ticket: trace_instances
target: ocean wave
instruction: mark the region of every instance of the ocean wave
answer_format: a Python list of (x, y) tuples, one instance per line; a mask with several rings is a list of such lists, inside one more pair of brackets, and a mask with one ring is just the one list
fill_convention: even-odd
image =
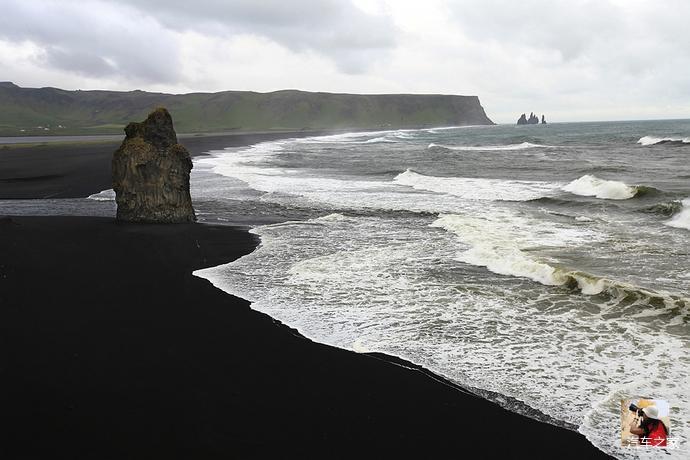
[(547, 148), (552, 146), (536, 144), (528, 142), (523, 142), (519, 144), (498, 145), (476, 146), (453, 146), (433, 143), (429, 144), (428, 149), (439, 148), (456, 151), (505, 151), (522, 150), (534, 148)]
[(547, 206), (561, 208), (559, 207), (570, 208), (584, 208), (588, 209), (592, 208), (593, 204), (582, 200), (572, 199), (567, 199), (565, 195), (560, 197), (553, 196), (549, 196), (537, 198), (531, 201), (536, 204), (542, 204)]
[(113, 189), (107, 189), (95, 194), (93, 194), (87, 197), (87, 199), (89, 199), (99, 201), (115, 201), (116, 197), (115, 193)]
[(553, 193), (558, 189), (558, 185), (546, 182), (526, 181), (515, 181), (495, 179), (427, 176), (408, 169), (394, 178), (394, 183), (399, 185), (408, 186), (418, 190), (428, 191), (447, 194), (473, 200), (506, 201), (528, 201), (537, 199)]
[(554, 226), (545, 222), (530, 220), (514, 215), (497, 215), (487, 214), (480, 218), (454, 214), (446, 214), (440, 217), (430, 225), (454, 233), (469, 248), (460, 255), (459, 260), (472, 265), (484, 267), (497, 274), (527, 278), (545, 285), (562, 285), (567, 281), (556, 276), (556, 268), (543, 261), (536, 260), (523, 251), (522, 247), (551, 246), (565, 246), (569, 244), (581, 244), (596, 239), (596, 236), (585, 230)]
[(483, 267), (496, 274), (525, 278), (547, 286), (562, 286), (576, 290), (585, 295), (602, 295), (609, 299), (614, 299), (628, 303), (640, 303), (653, 308), (637, 312), (637, 316), (652, 316), (674, 308), (690, 306), (690, 299), (680, 296), (656, 291), (576, 270), (554, 266), (547, 262), (533, 258), (521, 250), (520, 245), (509, 232), (505, 232), (500, 229), (487, 230), (486, 222), (480, 222), (476, 219), (457, 215), (444, 215), (431, 224), (432, 227), (439, 227), (456, 234), (469, 248), (458, 256), (460, 261), (473, 265)]
[[(194, 163), (207, 171), (243, 182), (251, 189), (266, 194), (261, 196), (261, 201), (269, 203), (296, 205), (312, 207), (317, 203), (327, 209), (369, 210), (401, 211), (419, 213), (453, 212), (468, 205), (451, 196), (416, 193), (411, 193), (392, 181), (368, 180), (364, 177), (355, 180), (339, 177), (323, 177), (305, 174), (303, 170), (271, 167), (272, 160), (283, 151), (291, 151), (289, 146), (281, 145), (263, 145), (259, 144), (250, 148), (214, 152), (212, 156), (200, 158)], [(192, 183), (192, 193), (194, 198), (194, 183)]]
[(663, 138), (651, 136), (645, 136), (636, 141), (643, 146), (648, 146), (660, 144), (666, 144), (670, 143), (675, 144), (690, 144), (690, 137), (683, 137), (685, 138), (677, 137), (667, 137)]
[(665, 223), (668, 226), (690, 230), (690, 197), (682, 201), (681, 207), (675, 217)]
[(382, 137), (377, 137), (361, 142), (365, 144), (378, 143), (392, 143), (396, 141), (388, 138), (384, 136)]
[(683, 209), (683, 205), (681, 201), (671, 201), (669, 202), (664, 202), (655, 204), (641, 209), (641, 211), (646, 213), (653, 214), (657, 214), (669, 217), (675, 215)]
[(395, 130), (361, 131), (347, 132), (343, 133), (305, 137), (301, 138), (289, 139), (289, 141), (299, 144), (327, 144), (336, 143), (359, 144), (363, 144), (385, 142), (396, 142), (396, 140), (402, 140), (414, 138), (417, 133), (424, 132), (420, 129), (397, 129)]
[(363, 138), (374, 136), (382, 136), (390, 133), (393, 131), (388, 130), (386, 131), (359, 131), (315, 136), (311, 136), (297, 139), (291, 139), (293, 142), (301, 144), (313, 144), (349, 142), (356, 143), (361, 142), (362, 137)]
[(635, 186), (630, 186), (622, 182), (601, 179), (592, 175), (585, 175), (564, 186), (562, 190), (581, 196), (594, 196), (601, 199), (623, 200), (633, 198), (637, 194), (640, 189)]

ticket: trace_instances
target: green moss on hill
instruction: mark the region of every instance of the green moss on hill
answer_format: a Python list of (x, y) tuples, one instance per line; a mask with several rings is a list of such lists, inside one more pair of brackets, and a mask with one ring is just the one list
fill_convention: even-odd
[(207, 132), (334, 129), (391, 128), (483, 124), (491, 124), (476, 96), (434, 95), (364, 95), (317, 93), (289, 90), (266, 93), (231, 91), (215, 93), (196, 93), (177, 95), (138, 91), (124, 92), (102, 91), (69, 91), (53, 88), (21, 88), (10, 83), (0, 83), (0, 136), (30, 135), (119, 134), (129, 121), (144, 118), (154, 108), (164, 106), (174, 115), (176, 131), (186, 133)]

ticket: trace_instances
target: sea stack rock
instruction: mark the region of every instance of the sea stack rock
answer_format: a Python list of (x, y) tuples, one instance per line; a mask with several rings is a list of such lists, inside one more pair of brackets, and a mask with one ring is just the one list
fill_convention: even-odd
[(165, 108), (158, 108), (149, 114), (146, 121), (129, 123), (125, 129), (126, 136), (122, 144), (114, 154), (112, 162), (113, 188), (116, 194), (117, 210), (117, 220), (135, 222), (162, 223), (187, 223), (196, 221), (190, 193), (190, 172), (192, 168), (191, 158), (187, 150), (178, 143), (171, 116)]
[(547, 124), (546, 119), (545, 121), (545, 116), (542, 114), (541, 124)]
[(527, 118), (525, 113), (522, 114), (519, 118), (517, 122), (518, 125), (537, 124), (539, 123), (539, 118), (532, 112), (531, 111), (529, 118)]

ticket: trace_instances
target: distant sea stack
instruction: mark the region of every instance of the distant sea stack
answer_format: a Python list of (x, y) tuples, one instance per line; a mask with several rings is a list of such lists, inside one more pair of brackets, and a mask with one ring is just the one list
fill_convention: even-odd
[(158, 108), (149, 114), (145, 121), (129, 123), (125, 129), (126, 137), (120, 147), (114, 154), (112, 162), (113, 188), (116, 194), (117, 210), (117, 219), (121, 221), (156, 223), (187, 223), (196, 221), (190, 193), (190, 172), (192, 168), (192, 162), (188, 151), (178, 143), (171, 116), (165, 108)]
[(494, 125), (487, 116), (477, 96), (430, 94), (344, 94), (285, 90), (266, 93), (243, 91), (227, 91), (212, 93), (170, 94), (139, 91), (120, 92), (95, 90), (83, 91), (69, 91), (56, 88), (22, 88), (5, 81), (0, 86), (0, 136), (118, 134), (129, 121), (143, 119), (155, 107), (174, 107), (175, 126), (178, 133), (221, 133), (279, 131), (300, 131), (419, 128), (468, 125)]
[[(520, 116), (517, 122), (518, 125), (537, 124), (539, 124), (539, 120), (538, 116), (531, 112), (529, 117), (528, 119), (525, 113), (524, 113)], [(542, 124), (546, 124), (545, 118), (543, 114), (541, 122)]]

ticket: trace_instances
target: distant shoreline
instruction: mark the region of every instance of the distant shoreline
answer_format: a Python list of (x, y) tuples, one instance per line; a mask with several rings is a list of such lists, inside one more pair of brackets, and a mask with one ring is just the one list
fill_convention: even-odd
[[(112, 155), (120, 145), (122, 137), (112, 139), (101, 139), (97, 141), (83, 142), (72, 140), (65, 142), (47, 142), (27, 144), (6, 144), (0, 148), (0, 199), (84, 198), (112, 187), (111, 168)], [(304, 137), (335, 133), (330, 131), (286, 131), (267, 133), (188, 135), (179, 135), (181, 142), (188, 150), (192, 157), (203, 155), (213, 150), (251, 145), (261, 142), (287, 138)]]
[[(31, 146), (45, 144), (71, 144), (98, 143), (120, 141), (124, 138), (124, 134), (99, 134), (95, 135), (46, 135), (24, 136), (4, 136), (0, 137), (0, 145), (13, 146)], [(177, 134), (178, 139), (188, 139), (202, 137), (221, 137), (232, 136), (255, 135), (289, 134), (304, 133), (311, 133), (312, 131), (290, 131), (277, 130), (273, 131), (257, 131), (235, 132), (182, 133)], [(356, 130), (342, 130), (342, 132), (354, 131)], [(335, 132), (341, 132), (341, 130), (332, 130)], [(323, 131), (313, 131), (318, 133)]]
[[(380, 127), (375, 126), (371, 127), (347, 128), (319, 129), (289, 130), (278, 129), (274, 130), (204, 132), (177, 133), (178, 139), (185, 140), (196, 138), (242, 136), (262, 136), (287, 135), (287, 137), (298, 137), (348, 133), (353, 132), (386, 131), (445, 128), (441, 126)], [(98, 143), (120, 141), (124, 138), (124, 134), (67, 135), (50, 135), (16, 136), (0, 136), (0, 146), (16, 147), (25, 146), (32, 146), (46, 144), (71, 144)], [(465, 125), (469, 126), (494, 126), (492, 125)]]

